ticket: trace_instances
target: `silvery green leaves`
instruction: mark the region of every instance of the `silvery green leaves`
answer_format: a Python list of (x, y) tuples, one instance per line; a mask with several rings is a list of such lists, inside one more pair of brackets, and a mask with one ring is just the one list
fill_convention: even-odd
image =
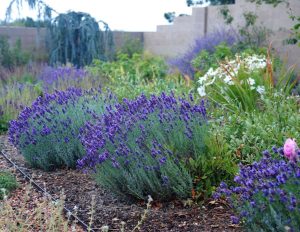
[(152, 95), (149, 99), (144, 94), (133, 100), (124, 99), (122, 103), (116, 105), (95, 122), (87, 123), (82, 132), (82, 142), (88, 154), (77, 163), (79, 167), (95, 171), (95, 176), (98, 183), (121, 197), (128, 198), (146, 199), (149, 194), (154, 198), (162, 200), (169, 200), (174, 197), (181, 198), (189, 198), (192, 187), (192, 178), (184, 164), (189, 158), (203, 153), (204, 147), (203, 137), (206, 132), (206, 110), (203, 102), (195, 102), (191, 95), (189, 100), (181, 99), (163, 93), (159, 96)]
[(17, 119), (10, 122), (9, 135), (9, 139), (15, 146), (19, 148), (26, 160), (30, 165), (47, 170), (55, 169), (63, 166), (75, 168), (77, 159), (81, 158), (85, 153), (82, 145), (79, 139), (79, 135), (80, 129), (88, 120), (92, 120), (105, 111), (105, 107), (113, 101), (113, 97), (106, 97), (102, 94), (100, 89), (93, 89), (86, 91), (75, 88), (70, 88), (65, 91), (57, 91), (52, 94), (46, 94), (42, 97), (37, 98), (30, 107), (26, 107), (20, 114)]

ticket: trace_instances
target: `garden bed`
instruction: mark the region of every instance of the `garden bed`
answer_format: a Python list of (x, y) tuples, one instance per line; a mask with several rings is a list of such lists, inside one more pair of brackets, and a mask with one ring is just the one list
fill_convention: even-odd
[[(39, 170), (30, 168), (24, 161), (23, 157), (18, 153), (17, 149), (9, 144), (6, 134), (0, 137), (0, 144), (5, 154), (25, 172), (32, 177), (35, 182), (42, 186), (46, 186), (47, 191), (57, 199), (63, 189), (66, 196), (66, 207), (72, 210), (75, 206), (78, 207), (77, 216), (86, 223), (88, 224), (90, 215), (91, 208), (92, 196), (95, 196), (95, 210), (93, 224), (94, 231), (100, 231), (100, 228), (105, 225), (109, 226), (110, 231), (119, 231), (121, 226), (121, 222), (125, 221), (125, 231), (132, 230), (140, 219), (146, 207), (146, 202), (139, 202), (135, 204), (131, 204), (119, 201), (108, 192), (100, 188), (88, 175), (76, 170), (69, 170), (65, 169), (52, 172), (46, 172)], [(141, 228), (142, 231), (241, 231), (240, 227), (231, 224), (230, 217), (232, 213), (231, 210), (225, 203), (212, 201), (208, 200), (203, 206), (196, 205), (188, 206), (180, 201), (175, 201), (167, 203), (161, 203), (154, 201), (148, 215)], [(1, 156), (1, 165), (5, 164)]]
[[(8, 199), (9, 197), (9, 205), (14, 211), (18, 210), (18, 213), (22, 214), (26, 214), (26, 218), (24, 218), (24, 223), (27, 219), (31, 219), (35, 217), (39, 207), (45, 203), (45, 196), (41, 192), (37, 191), (33, 188), (28, 188), (29, 184), (21, 174), (0, 154), (0, 171), (4, 171), (13, 174), (16, 178), (18, 186), (16, 190), (9, 194)], [(29, 220), (26, 224), (21, 226), (24, 226), (23, 230), (26, 231), (25, 227), (26, 228), (30, 227), (30, 232), (38, 232), (44, 229), (39, 227), (41, 222), (37, 222)], [(84, 230), (80, 225), (76, 225), (72, 223), (73, 225), (69, 224), (67, 231), (73, 231), (74, 227), (71, 226), (75, 226), (75, 232), (83, 232)], [(11, 216), (10, 212), (4, 211), (6, 216), (7, 216), (6, 220), (20, 220), (20, 214), (18, 219), (9, 217)], [(2, 149), (3, 136), (1, 136), (0, 148)], [(50, 213), (49, 209), (44, 208), (44, 212)], [(12, 231), (11, 229), (7, 228), (3, 230), (3, 232), (8, 231)], [(3, 224), (0, 223), (0, 227), (3, 229)], [(67, 224), (67, 219), (63, 219)], [(5, 224), (4, 220), (1, 222)], [(28, 199), (25, 202), (24, 199)], [(8, 210), (6, 207), (4, 210)], [(49, 221), (49, 218), (45, 219)], [(28, 190), (30, 192), (28, 195)]]

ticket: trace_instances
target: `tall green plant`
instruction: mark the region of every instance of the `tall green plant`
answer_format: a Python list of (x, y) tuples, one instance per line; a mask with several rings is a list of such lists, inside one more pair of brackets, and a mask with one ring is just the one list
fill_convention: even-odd
[(113, 47), (113, 42), (112, 33), (106, 23), (102, 22), (104, 25), (103, 31), (101, 30), (97, 21), (88, 14), (80, 12), (70, 12), (66, 14), (60, 14), (53, 20), (48, 29), (48, 39), (50, 54), (50, 64), (65, 64), (69, 62), (78, 67), (82, 67), (91, 63), (93, 59), (107, 60), (111, 58)]
[(27, 52), (23, 52), (22, 47), (21, 41), (19, 38), (16, 42), (12, 48), (9, 43), (8, 38), (4, 36), (0, 36), (0, 66), (2, 66), (5, 68), (13, 70), (16, 66), (18, 66), (27, 64), (29, 62), (30, 54)]

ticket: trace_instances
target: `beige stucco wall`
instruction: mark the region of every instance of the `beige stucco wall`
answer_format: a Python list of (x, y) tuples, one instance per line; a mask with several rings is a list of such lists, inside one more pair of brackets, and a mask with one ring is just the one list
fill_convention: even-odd
[(1, 26), (0, 29), (0, 36), (4, 36), (7, 37), (9, 42), (11, 46), (15, 46), (14, 45), (19, 38), (21, 41), (22, 48), (27, 51), (29, 51), (35, 53), (46, 53), (45, 44), (45, 36), (46, 32), (45, 29), (41, 28), (38, 31), (36, 28), (16, 27), (5, 26)]
[[(160, 55), (166, 57), (174, 57), (183, 53), (192, 46), (196, 38), (198, 38), (204, 35), (205, 27), (205, 8), (193, 8), (191, 16), (177, 17), (172, 25), (162, 26), (157, 26), (157, 32), (144, 32), (144, 48), (157, 55)], [(289, 65), (297, 63), (300, 67), (300, 48), (294, 45), (283, 45), (283, 40), (289, 37), (290, 32), (293, 22), (290, 18), (288, 12), (289, 9), (283, 4), (280, 5), (274, 8), (273, 6), (264, 4), (260, 6), (250, 3), (245, 0), (236, 0), (236, 4), (228, 5), (228, 7), (234, 20), (231, 26), (236, 29), (244, 25), (244, 20), (243, 13), (249, 11), (255, 12), (258, 17), (257, 21), (257, 25), (265, 26), (273, 32), (272, 36), (269, 38), (269, 42), (282, 57), (288, 57), (288, 61)], [(213, 32), (214, 30), (222, 28), (228, 28), (229, 26), (225, 24), (220, 12), (220, 6), (209, 6), (207, 9), (207, 33)], [(290, 7), (293, 11), (295, 15), (300, 15), (300, 0), (290, 0)]]
[[(192, 46), (196, 38), (204, 36), (206, 27), (208, 33), (212, 32), (217, 29), (229, 27), (225, 24), (223, 19), (219, 12), (221, 6), (211, 6), (206, 8), (192, 8), (192, 15), (188, 16), (177, 17), (172, 25), (159, 25), (156, 32), (114, 32), (114, 36), (116, 48), (120, 47), (128, 37), (139, 39), (144, 43), (144, 49), (154, 54), (166, 57), (174, 57), (184, 53)], [(237, 28), (244, 24), (243, 13), (246, 11), (254, 11), (258, 16), (258, 20), (257, 24), (265, 26), (273, 31), (273, 35), (269, 38), (269, 42), (282, 57), (288, 57), (288, 64), (298, 64), (298, 70), (300, 70), (300, 48), (294, 45), (283, 45), (282, 41), (289, 37), (290, 32), (289, 30), (294, 23), (289, 17), (288, 10), (284, 4), (280, 5), (275, 8), (270, 5), (266, 5), (256, 6), (255, 4), (246, 2), (246, 0), (236, 0), (236, 4), (227, 5), (234, 19), (232, 27)], [(0, 35), (7, 35), (12, 44), (19, 38), (21, 39), (23, 48), (33, 52), (46, 53), (45, 44), (45, 29), (40, 29), (39, 33), (35, 28), (10, 27), (0, 27)], [(293, 11), (295, 15), (300, 15), (300, 0), (290, 0), (290, 7)], [(207, 20), (205, 20), (205, 10), (207, 13)]]

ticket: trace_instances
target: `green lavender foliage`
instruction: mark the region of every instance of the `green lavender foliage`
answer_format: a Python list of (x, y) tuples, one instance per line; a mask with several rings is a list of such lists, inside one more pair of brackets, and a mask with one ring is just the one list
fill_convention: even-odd
[[(97, 168), (97, 174), (94, 175), (96, 182), (122, 199), (128, 200), (141, 199), (145, 199), (147, 195), (151, 195), (154, 199), (161, 200), (170, 200), (174, 198), (185, 199), (190, 197), (192, 186), (192, 178), (186, 168), (182, 165), (177, 164), (170, 158), (168, 158), (165, 165), (161, 167), (159, 172), (149, 171), (145, 171), (142, 167), (138, 168), (136, 165), (132, 165), (125, 169), (121, 168), (121, 169), (112, 168), (110, 164), (107, 162)], [(168, 177), (168, 186), (164, 186), (162, 183), (162, 177), (164, 176)], [(147, 165), (155, 164), (155, 161), (149, 157)]]
[[(188, 161), (190, 157), (197, 159), (203, 156), (204, 147), (203, 138), (207, 130), (207, 125), (199, 126), (199, 119), (193, 119), (191, 126), (194, 136), (190, 139), (184, 134), (185, 128), (184, 124), (180, 121), (173, 122), (176, 126), (168, 132), (166, 132), (170, 125), (166, 122), (162, 126), (154, 114), (145, 121), (138, 122), (134, 129), (130, 129), (126, 144), (131, 151), (135, 151), (145, 155), (145, 161), (143, 162), (145, 166), (153, 167), (159, 164), (151, 155), (151, 149), (153, 141), (159, 141), (163, 145), (161, 156), (167, 158), (166, 162), (156, 171), (145, 170), (144, 166), (140, 166), (134, 161), (129, 167), (123, 166), (118, 169), (113, 167), (109, 162), (105, 162), (98, 167), (95, 175), (96, 179), (101, 185), (110, 190), (120, 197), (126, 199), (144, 199), (150, 194), (154, 199), (169, 200), (173, 198), (188, 199), (191, 195), (193, 177), (190, 173)], [(104, 147), (109, 152), (114, 153), (117, 145), (109, 143)], [(139, 138), (144, 138), (144, 148), (138, 147), (136, 140)], [(164, 176), (168, 178), (166, 185), (162, 184), (162, 180)], [(146, 131), (146, 135), (140, 130), (140, 126), (144, 126)], [(180, 163), (176, 162), (174, 157), (180, 158)], [(122, 135), (120, 135), (120, 140), (122, 143)], [(168, 152), (170, 151), (174, 154), (172, 155)]]

